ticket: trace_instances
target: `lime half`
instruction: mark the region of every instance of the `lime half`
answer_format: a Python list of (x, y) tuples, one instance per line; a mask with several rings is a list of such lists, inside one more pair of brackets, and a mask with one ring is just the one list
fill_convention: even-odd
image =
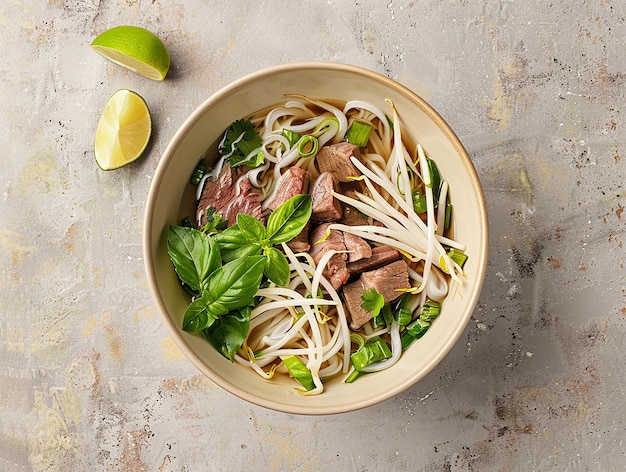
[(145, 100), (135, 92), (125, 89), (120, 89), (111, 96), (104, 109), (96, 130), (94, 150), (96, 163), (104, 170), (111, 170), (116, 169), (136, 160), (142, 155), (150, 139), (151, 133), (151, 117)]
[(170, 56), (166, 47), (159, 37), (146, 29), (135, 26), (117, 26), (102, 33), (92, 41), (91, 46), (94, 50), (106, 58), (141, 75), (154, 80), (163, 80), (168, 72), (170, 64)]

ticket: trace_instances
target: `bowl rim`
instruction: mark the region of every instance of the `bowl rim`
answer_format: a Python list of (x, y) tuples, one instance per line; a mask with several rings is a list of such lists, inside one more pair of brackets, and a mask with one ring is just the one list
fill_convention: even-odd
[[(279, 412), (304, 415), (323, 415), (345, 413), (369, 407), (389, 399), (409, 388), (423, 378), (442, 361), (456, 343), (465, 329), (474, 310), (482, 290), (487, 266), (489, 233), (486, 200), (477, 172), (468, 153), (456, 134), (439, 113), (425, 100), (406, 86), (378, 72), (355, 65), (330, 61), (299, 61), (270, 66), (242, 76), (214, 92), (192, 111), (173, 134), (161, 156), (150, 184), (144, 210), (142, 233), (142, 240), (144, 267), (151, 297), (169, 334), (186, 358), (203, 374), (222, 389), (247, 402)], [(214, 373), (190, 347), (173, 321), (157, 288), (157, 278), (151, 254), (152, 240), (153, 209), (158, 189), (164, 177), (168, 167), (172, 164), (174, 152), (182, 140), (190, 131), (191, 124), (216, 102), (247, 83), (266, 77), (299, 69), (308, 69), (349, 72), (365, 76), (373, 80), (384, 84), (412, 101), (419, 103), (421, 109), (436, 125), (442, 131), (464, 163), (477, 198), (480, 219), (477, 223), (483, 236), (477, 250), (481, 262), (477, 270), (477, 279), (475, 287), (467, 301), (467, 306), (471, 307), (438, 353), (421, 371), (421, 376), (415, 380), (411, 377), (407, 382), (403, 382), (382, 394), (350, 405), (309, 407), (305, 405), (293, 405), (267, 399), (245, 391)]]

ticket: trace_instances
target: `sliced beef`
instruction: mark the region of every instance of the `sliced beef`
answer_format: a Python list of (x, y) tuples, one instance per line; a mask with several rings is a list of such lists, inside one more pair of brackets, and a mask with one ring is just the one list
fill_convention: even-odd
[(313, 221), (321, 222), (338, 221), (342, 216), (342, 210), (341, 203), (332, 196), (332, 191), (340, 191), (338, 183), (331, 172), (322, 172), (319, 176), (313, 183), (311, 187), (312, 205), (312, 213), (311, 217)]
[(348, 263), (355, 262), (365, 258), (366, 259), (372, 257), (372, 249), (370, 245), (365, 240), (358, 236), (354, 235), (350, 233), (345, 232), (343, 233), (344, 239), (344, 243), (348, 251)]
[(276, 184), (277, 190), (273, 198), (268, 204), (269, 209), (274, 210), (280, 205), (296, 195), (308, 193), (310, 175), (308, 171), (298, 167), (292, 166), (283, 173)]
[(402, 296), (402, 292), (397, 292), (398, 289), (410, 287), (407, 264), (403, 261), (399, 260), (375, 270), (363, 273), (358, 280), (344, 286), (342, 291), (346, 307), (350, 317), (350, 325), (352, 329), (359, 329), (372, 318), (372, 313), (361, 308), (363, 292), (373, 288), (382, 295), (386, 304)]
[(355, 330), (360, 328), (372, 318), (372, 313), (362, 308), (361, 305), (363, 301), (361, 297), (365, 289), (360, 279), (359, 279), (344, 286), (342, 290), (344, 300), (350, 321), (350, 327)]
[(308, 233), (309, 229), (309, 222), (303, 229), (300, 234), (290, 241), (287, 244), (291, 250), (295, 253), (308, 252), (311, 246), (309, 243), (309, 237)]
[[(331, 230), (328, 238), (321, 242), (318, 242), (325, 236), (329, 223), (324, 223), (313, 229), (309, 235), (309, 242), (311, 247), (309, 253), (317, 265), (326, 253), (331, 250), (342, 251), (346, 251), (346, 248), (342, 232), (335, 230)], [(337, 291), (348, 279), (350, 275), (346, 267), (346, 263), (347, 255), (343, 252), (332, 256), (326, 265), (323, 271), (324, 277), (328, 280)]]
[(348, 262), (347, 268), (351, 275), (359, 274), (363, 272), (370, 271), (389, 263), (400, 259), (400, 253), (395, 249), (390, 246), (377, 246), (372, 248), (370, 257), (361, 259), (355, 262)]
[(317, 154), (316, 159), (320, 172), (331, 172), (338, 182), (350, 182), (349, 177), (360, 175), (360, 173), (352, 163), (350, 159), (353, 156), (360, 160), (360, 150), (358, 146), (346, 142), (342, 142), (322, 147)]
[(235, 188), (239, 177), (236, 171), (229, 166), (226, 166), (216, 180), (207, 180), (204, 185), (202, 193), (197, 206), (196, 220), (202, 227), (206, 222), (205, 212), (207, 208), (213, 207), (231, 227), (236, 223), (236, 217), (238, 213), (244, 213), (257, 218), (263, 221), (263, 214), (261, 206), (261, 197), (259, 193), (255, 192), (247, 178), (242, 179), (239, 183), (239, 189)]
[(410, 284), (407, 264), (402, 259), (372, 271), (362, 273), (360, 278), (366, 290), (373, 288), (384, 297), (385, 303), (391, 302), (401, 296), (403, 293), (396, 290), (406, 288), (410, 288)]

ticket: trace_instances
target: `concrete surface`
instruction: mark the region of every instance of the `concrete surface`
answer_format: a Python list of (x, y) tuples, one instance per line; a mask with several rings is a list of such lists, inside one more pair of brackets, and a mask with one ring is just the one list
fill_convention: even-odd
[[(583, 1), (428, 0), (420, 1), (165, 1), (161, 0), (0, 1), (1, 154), (0, 191), (0, 470), (5, 471), (335, 471), (625, 471), (626, 315), (623, 182), (625, 174), (626, 3), (617, 0)], [(440, 111), (466, 145), (484, 183), (491, 221), (490, 261), (484, 291), (468, 328), (449, 356), (420, 383), (394, 399), (363, 411), (331, 417), (297, 417), (256, 408), (218, 389), (198, 373), (171, 342), (153, 307), (144, 276), (141, 246), (142, 213), (149, 184), (163, 148), (186, 116), (214, 91), (242, 75), (280, 62), (311, 59), (347, 62), (379, 71), (414, 89)], [(131, 88), (146, 98), (153, 115), (155, 132), (152, 146), (142, 161), (108, 174), (97, 169), (92, 156), (93, 131), (106, 100), (118, 88)], [(102, 59), (87, 46), (99, 32), (119, 24), (141, 24), (160, 35), (172, 53), (172, 69), (163, 83), (149, 81)]]

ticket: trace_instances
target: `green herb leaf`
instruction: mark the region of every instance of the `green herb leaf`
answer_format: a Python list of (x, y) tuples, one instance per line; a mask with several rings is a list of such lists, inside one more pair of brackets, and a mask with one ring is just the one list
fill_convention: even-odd
[(256, 149), (262, 146), (263, 140), (256, 131), (251, 121), (242, 119), (232, 123), (225, 133), (225, 137), (219, 148), (221, 154), (229, 157), (229, 162), (231, 167), (235, 167), (245, 164), (251, 167), (250, 162), (246, 162), (246, 157)]
[(311, 194), (301, 194), (293, 197), (288, 200), (275, 209), (269, 216), (267, 222), (267, 238), (271, 244), (278, 244), (291, 241), (295, 237), (302, 231), (310, 219), (312, 208)]
[(227, 227), (227, 222), (223, 218), (221, 214), (217, 213), (215, 207), (208, 207), (205, 213), (206, 221), (205, 225), (201, 229), (202, 232), (206, 234), (211, 235), (223, 230)]
[(236, 353), (240, 349), (248, 334), (250, 321), (251, 308), (247, 306), (238, 310), (234, 310), (216, 319), (214, 323), (201, 332), (205, 337), (223, 356), (232, 361)]
[(251, 304), (259, 288), (265, 265), (265, 256), (246, 256), (227, 263), (212, 273), (207, 279), (203, 296), (208, 298), (207, 309), (209, 315), (219, 316), (234, 310)]
[(281, 358), (290, 375), (295, 379), (308, 391), (309, 391), (315, 388), (315, 384), (311, 372), (302, 360), (294, 355), (289, 356), (281, 356)]
[(361, 306), (364, 310), (372, 312), (372, 317), (376, 317), (378, 315), (385, 304), (383, 295), (377, 292), (376, 289), (372, 288), (363, 292), (361, 296), (362, 301)]
[(437, 165), (433, 159), (427, 158), (427, 162), (429, 170), (430, 178), (430, 185), (433, 191), (433, 198), (435, 202), (438, 202), (442, 183), (441, 176)]
[(268, 247), (264, 249), (264, 254), (266, 258), (265, 274), (269, 280), (279, 286), (286, 286), (289, 280), (290, 271), (288, 261), (286, 257), (281, 251), (274, 247)]
[(250, 243), (238, 225), (236, 224), (217, 234), (213, 237), (219, 247), (222, 259), (225, 262), (229, 262), (248, 256), (256, 256), (261, 254), (262, 250), (261, 245)]
[(168, 254), (180, 279), (193, 290), (199, 291), (204, 281), (212, 271), (216, 270), (221, 264), (221, 257), (219, 248), (215, 242), (209, 237), (198, 230), (191, 228), (179, 226), (170, 226), (168, 234), (167, 245)]
[(246, 240), (250, 243), (258, 243), (266, 239), (266, 229), (262, 222), (256, 218), (240, 212), (237, 216), (237, 226)]
[(209, 313), (207, 310), (208, 299), (204, 295), (194, 300), (187, 308), (184, 314), (182, 326), (182, 329), (187, 332), (198, 332), (208, 327), (214, 322), (217, 317)]

